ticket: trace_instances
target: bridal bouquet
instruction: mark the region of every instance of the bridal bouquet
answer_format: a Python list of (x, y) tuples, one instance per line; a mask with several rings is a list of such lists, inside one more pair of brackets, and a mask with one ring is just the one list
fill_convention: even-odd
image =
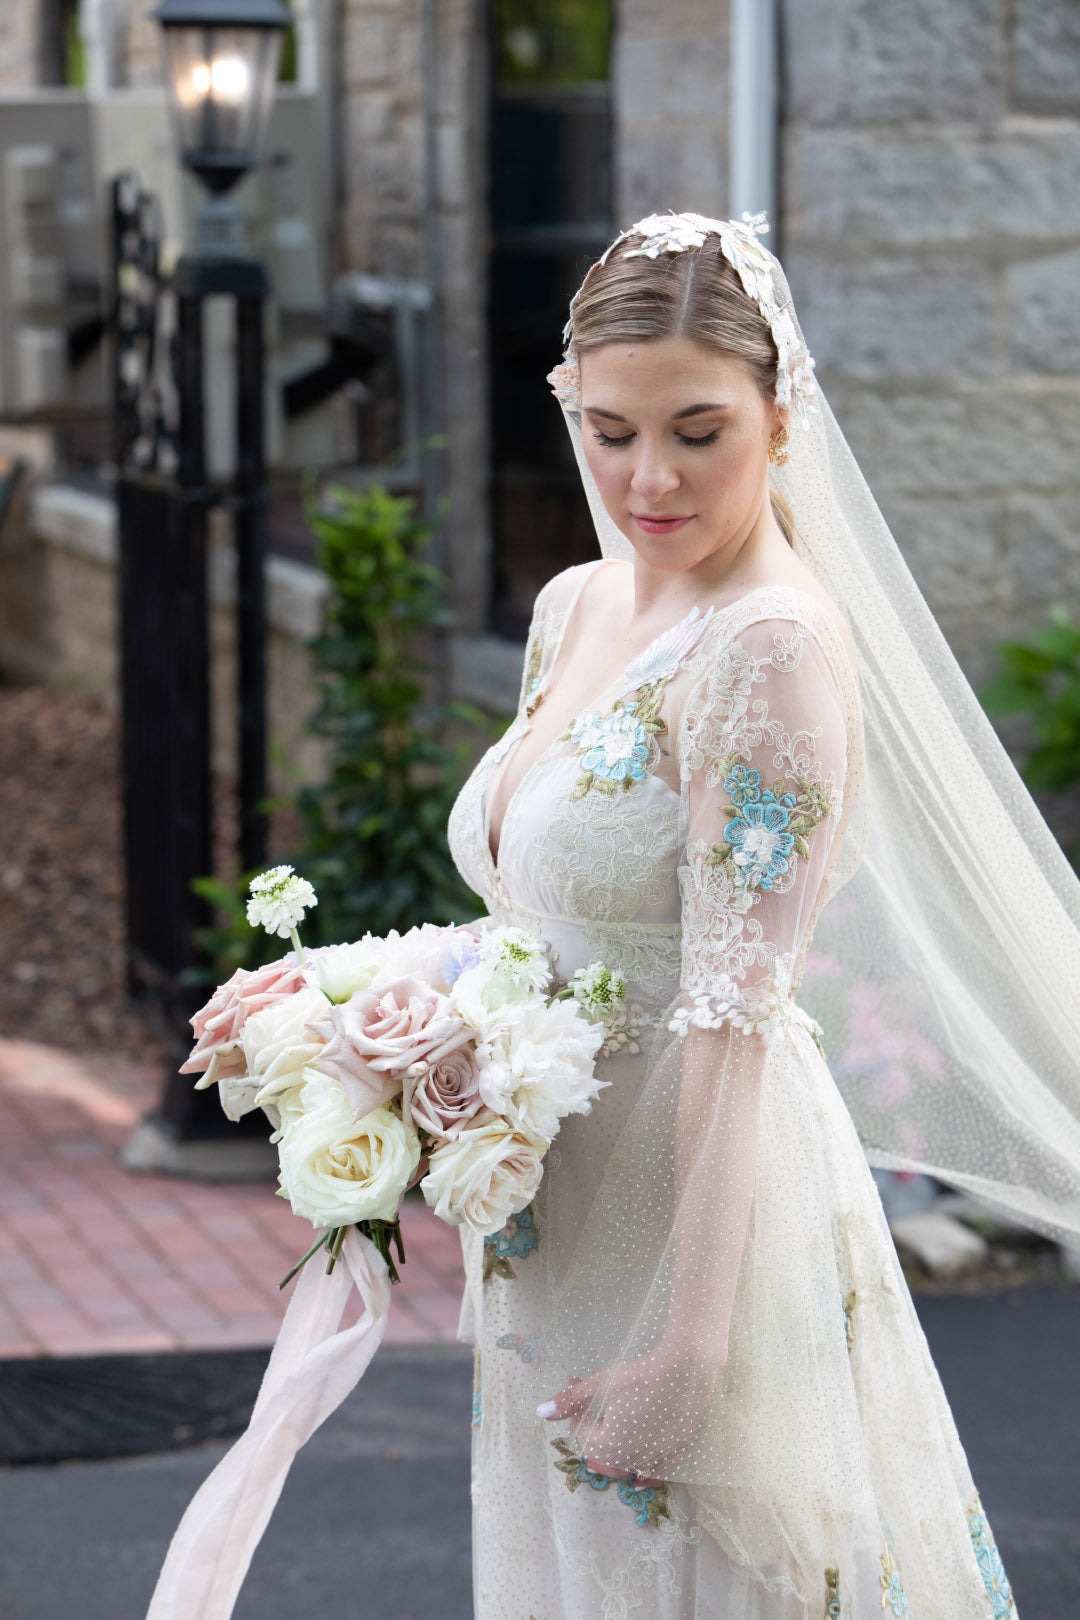
[(191, 1020), (197, 1042), (181, 1072), (200, 1072), (199, 1090), (216, 1084), (224, 1111), (234, 1121), (258, 1106), (270, 1117), (278, 1150), (280, 1195), (323, 1233), (282, 1284), (324, 1246), (332, 1269), (348, 1229), (355, 1225), (375, 1243), (397, 1282), (389, 1241), (404, 1260), (398, 1212), (404, 1192), (418, 1180), (425, 1200), (443, 1220), (489, 1237), (531, 1202), (542, 1178), (544, 1154), (568, 1113), (586, 1113), (605, 1082), (595, 1076), (595, 1058), (618, 1018), (626, 985), (599, 962), (581, 970), (558, 994), (548, 994), (552, 977), (542, 942), (519, 929), (429, 925), (304, 952), (297, 930), (306, 909), (318, 903), (311, 885), (282, 865), (254, 879), (248, 921), (294, 944), (287, 956), (255, 971), (239, 969)]

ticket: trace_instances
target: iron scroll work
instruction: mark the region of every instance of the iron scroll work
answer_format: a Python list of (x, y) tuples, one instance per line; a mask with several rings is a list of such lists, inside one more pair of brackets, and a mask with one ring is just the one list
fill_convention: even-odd
[[(211, 770), (210, 656), (207, 548), (210, 510), (223, 505), (231, 516), (237, 580), (239, 862), (245, 872), (265, 862), (265, 664), (264, 569), (266, 542), (263, 321), (268, 282), (264, 265), (255, 258), (182, 257), (170, 275), (163, 266), (160, 209), (129, 172), (113, 181), (115, 467), (120, 559), (120, 646), (129, 980), (133, 994), (153, 1004), (181, 1041), (192, 1009), (206, 996), (199, 979), (196, 933), (209, 919), (191, 881), (214, 870)], [(229, 296), (235, 310), (237, 459), (229, 486), (214, 485), (207, 473), (203, 314), (207, 297)], [(178, 1079), (162, 1101), (164, 1118), (182, 1135), (214, 1133), (221, 1111), (200, 1109), (188, 1081)]]

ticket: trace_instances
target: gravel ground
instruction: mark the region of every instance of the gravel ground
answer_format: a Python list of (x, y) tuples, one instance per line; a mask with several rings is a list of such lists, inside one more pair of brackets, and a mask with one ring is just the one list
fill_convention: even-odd
[[(119, 728), (117, 718), (94, 696), (59, 688), (0, 684), (0, 968), (0, 1034), (76, 1050), (154, 1062), (165, 1058), (168, 1047), (126, 995)], [(271, 824), (271, 841), (287, 851), (296, 830), (280, 815)], [(232, 805), (217, 806), (223, 844), (227, 841)]]

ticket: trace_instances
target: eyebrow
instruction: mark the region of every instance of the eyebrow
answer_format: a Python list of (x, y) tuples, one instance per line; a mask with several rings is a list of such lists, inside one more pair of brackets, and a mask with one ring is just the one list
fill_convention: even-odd
[[(681, 420), (702, 414), (727, 410), (729, 405), (721, 403), (700, 403), (686, 407), (673, 414), (673, 420)], [(585, 414), (621, 423), (627, 419), (616, 413), (604, 409), (584, 406)]]

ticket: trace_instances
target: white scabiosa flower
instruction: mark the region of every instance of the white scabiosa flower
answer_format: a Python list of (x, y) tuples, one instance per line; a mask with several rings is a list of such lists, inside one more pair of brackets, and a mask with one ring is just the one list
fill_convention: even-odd
[(247, 919), (250, 926), (264, 928), (269, 934), (284, 938), (290, 937), (304, 917), (306, 910), (318, 904), (316, 893), (308, 881), (295, 875), (293, 867), (289, 865), (280, 865), (256, 876), (250, 884), (250, 898), (247, 905)]
[(496, 976), (517, 991), (529, 992), (546, 990), (551, 980), (551, 971), (541, 942), (524, 930), (510, 927), (490, 931), (482, 939), (479, 950), (481, 959), (490, 964)]
[(620, 975), (615, 973), (599, 960), (577, 971), (571, 981), (570, 988), (574, 999), (589, 1019), (598, 1022), (606, 1022), (611, 1019), (626, 996), (626, 980)]

